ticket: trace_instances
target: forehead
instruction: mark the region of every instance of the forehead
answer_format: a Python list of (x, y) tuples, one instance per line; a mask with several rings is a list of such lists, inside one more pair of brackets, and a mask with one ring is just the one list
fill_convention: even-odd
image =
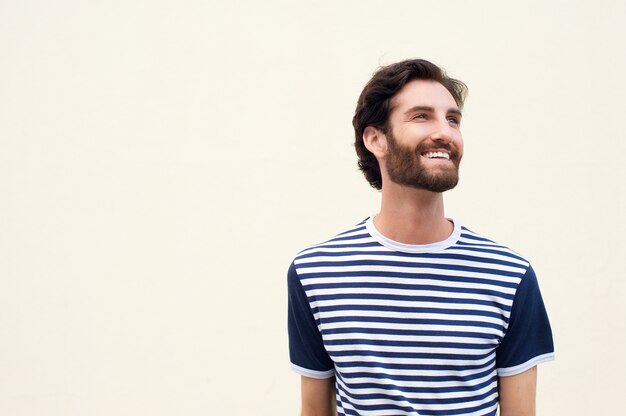
[(452, 95), (443, 85), (438, 82), (430, 80), (413, 80), (408, 83), (392, 98), (391, 102), (392, 112), (403, 112), (415, 106), (425, 106), (432, 107), (436, 109), (445, 109), (446, 111), (450, 109), (459, 109)]

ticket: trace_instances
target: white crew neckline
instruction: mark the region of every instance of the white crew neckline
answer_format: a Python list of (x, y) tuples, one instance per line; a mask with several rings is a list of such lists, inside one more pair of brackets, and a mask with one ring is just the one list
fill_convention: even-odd
[(424, 253), (441, 251), (455, 244), (461, 236), (461, 226), (457, 222), (450, 218), (446, 218), (453, 223), (453, 231), (449, 237), (444, 240), (427, 244), (407, 244), (395, 241), (388, 238), (381, 234), (376, 228), (373, 222), (375, 215), (372, 215), (366, 220), (365, 225), (368, 232), (372, 237), (375, 240), (385, 247), (395, 251), (409, 253)]

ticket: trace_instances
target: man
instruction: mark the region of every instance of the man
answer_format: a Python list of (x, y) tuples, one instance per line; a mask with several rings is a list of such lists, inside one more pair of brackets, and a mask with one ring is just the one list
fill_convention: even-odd
[(513, 251), (482, 236), (445, 217), (442, 193), (456, 186), (464, 146), (460, 129), (466, 87), (463, 83), (448, 77), (438, 66), (418, 58), (393, 64), (378, 70), (361, 93), (353, 121), (359, 165), (370, 185), (383, 191), (380, 212), (326, 242), (299, 252), (289, 270), (289, 337), (292, 368), (302, 376), (302, 415), (325, 415), (350, 415), (495, 415), (499, 402), (501, 416), (535, 415), (536, 365), (555, 358), (551, 330), (533, 269), (528, 261)]

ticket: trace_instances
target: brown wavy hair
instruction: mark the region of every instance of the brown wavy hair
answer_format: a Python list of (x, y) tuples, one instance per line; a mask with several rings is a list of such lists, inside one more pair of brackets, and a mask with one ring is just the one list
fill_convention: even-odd
[(355, 147), (358, 157), (358, 166), (371, 186), (379, 190), (382, 189), (382, 181), (380, 169), (377, 159), (365, 146), (363, 140), (364, 129), (369, 126), (376, 127), (386, 135), (389, 131), (389, 116), (391, 109), (391, 99), (408, 83), (416, 79), (436, 81), (443, 85), (450, 93), (458, 106), (462, 109), (467, 93), (467, 86), (461, 81), (448, 77), (443, 69), (425, 59), (411, 59), (385, 66), (378, 69), (364, 88), (359, 97), (352, 123), (355, 131)]

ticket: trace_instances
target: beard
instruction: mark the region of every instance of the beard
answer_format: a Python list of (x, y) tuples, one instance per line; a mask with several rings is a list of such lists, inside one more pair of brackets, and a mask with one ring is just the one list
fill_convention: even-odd
[[(435, 145), (420, 144), (414, 149), (398, 143), (391, 131), (387, 134), (388, 150), (387, 158), (385, 164), (390, 180), (397, 184), (439, 193), (452, 189), (458, 184), (459, 176), (458, 172), (462, 155), (455, 149), (447, 143), (439, 143)], [(453, 166), (435, 167), (430, 168), (424, 165), (421, 154), (424, 152), (435, 148), (440, 149), (444, 149), (450, 152), (450, 160)]]

